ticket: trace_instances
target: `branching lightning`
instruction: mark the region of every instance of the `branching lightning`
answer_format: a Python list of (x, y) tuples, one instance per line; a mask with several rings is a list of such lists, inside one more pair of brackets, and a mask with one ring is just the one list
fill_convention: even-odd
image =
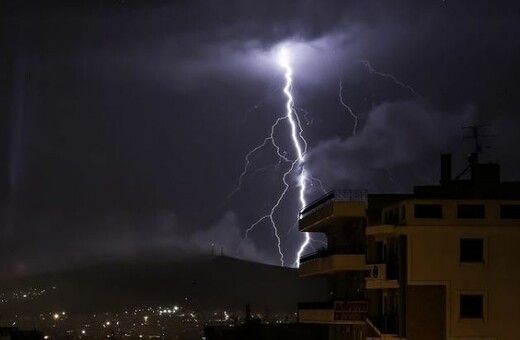
[(342, 80), (340, 78), (339, 83), (339, 99), (341, 104), (348, 112), (352, 117), (354, 120), (354, 124), (352, 132), (352, 135), (355, 137), (358, 124), (358, 117), (353, 111), (350, 107), (349, 105), (348, 105), (344, 102), (342, 94), (343, 92)]
[[(292, 169), (297, 162), (300, 169), (298, 176), (299, 192), (299, 197), (302, 208), (306, 206), (305, 194), (306, 186), (306, 171), (304, 167), (304, 155), (307, 150), (307, 143), (302, 134), (303, 132), (300, 121), (296, 112), (294, 109), (294, 100), (292, 94), (292, 69), (289, 63), (286, 49), (282, 49), (281, 54), (281, 65), (285, 70), (286, 85), (283, 89), (287, 99), (286, 106), (286, 116), (289, 117), (289, 121), (291, 126), (291, 135), (294, 146), (297, 152), (297, 158), (293, 164)], [(308, 233), (304, 233), (305, 239), (298, 250), (296, 260), (296, 266), (299, 267), (299, 259), (310, 241), (310, 237)], [(303, 143), (303, 150), (300, 144), (300, 139)]]
[(291, 163), (291, 167), (285, 172), (282, 179), (284, 184), (284, 188), (282, 192), (279, 196), (275, 203), (272, 207), (269, 213), (261, 217), (248, 228), (245, 233), (246, 240), (251, 231), (259, 224), (264, 220), (268, 220), (271, 225), (276, 240), (278, 252), (280, 256), (280, 260), (281, 266), (284, 266), (284, 255), (281, 249), (281, 241), (278, 230), (276, 222), (274, 218), (274, 214), (288, 191), (290, 186), (287, 180), (288, 175), (293, 171), (295, 166), (299, 162), (299, 158)]
[[(421, 97), (412, 86), (404, 83), (398, 79), (395, 75), (387, 73), (380, 72), (374, 69), (370, 62), (367, 60), (361, 60), (361, 62), (368, 70), (370, 74), (374, 74), (383, 77), (391, 79), (395, 84), (409, 91), (410, 93), (419, 98)], [(394, 179), (393, 175), (389, 169), (385, 167), (384, 169), (388, 176), (389, 181), (398, 187), (403, 192), (405, 191), (403, 187)], [(340, 100), (341, 98), (341, 88), (340, 90)], [(340, 89), (341, 87), (341, 81), (340, 83)]]
[[(305, 158), (308, 146), (307, 142), (303, 135), (304, 132), (299, 114), (300, 113), (306, 125), (312, 124), (307, 111), (295, 106), (292, 90), (293, 86), (293, 71), (287, 50), (281, 48), (279, 56), (279, 63), (284, 72), (285, 84), (283, 88), (283, 94), (285, 98), (285, 113), (272, 124), (268, 136), (264, 138), (262, 142), (252, 149), (246, 154), (243, 169), (238, 179), (238, 183), (235, 189), (229, 193), (228, 199), (240, 190), (250, 170), (253, 155), (265, 148), (273, 148), (278, 156), (278, 163), (255, 169), (255, 172), (264, 170), (270, 167), (283, 165), (285, 170), (281, 178), (283, 185), (280, 192), (269, 211), (254, 222), (246, 229), (245, 234), (246, 240), (254, 229), (264, 222), (268, 223), (273, 231), (281, 266), (286, 265), (281, 241), (283, 237), (287, 237), (298, 225), (297, 220), (281, 237), (275, 216), (277, 211), (291, 187), (291, 182), (295, 180), (298, 191), (298, 200), (302, 208), (307, 205), (306, 192), (309, 186), (317, 186), (323, 193), (327, 192), (321, 180), (312, 175), (305, 166)], [(374, 69), (368, 60), (361, 60), (363, 64), (371, 74), (391, 79), (395, 84), (407, 90), (415, 96), (420, 97), (413, 87), (404, 83), (392, 74), (383, 73)], [(359, 117), (344, 99), (344, 91), (342, 82), (340, 78), (338, 92), (339, 100), (341, 105), (353, 119), (352, 136), (356, 136), (359, 123)], [(293, 151), (289, 152), (282, 149), (278, 143), (276, 135), (286, 125), (289, 129), (289, 135)], [(314, 248), (311, 242), (324, 242), (317, 240), (313, 240), (308, 233), (304, 233), (304, 239), (297, 251), (295, 264), (298, 268), (300, 258), (308, 245)], [(249, 112), (255, 110), (268, 99), (263, 99), (247, 111)], [(390, 181), (398, 186), (389, 170), (385, 168)]]
[(237, 192), (241, 189), (244, 179), (247, 174), (251, 162), (250, 158), (253, 154), (270, 144), (274, 147), (279, 158), (279, 165), (281, 161), (288, 162), (292, 162), (286, 156), (285, 152), (282, 152), (280, 148), (276, 143), (274, 135), (277, 125), (282, 121), (286, 119), (286, 117), (282, 117), (277, 119), (275, 123), (271, 127), (270, 133), (269, 137), (266, 137), (263, 142), (248, 152), (245, 157), (245, 161), (243, 170), (239, 177), (238, 183), (234, 190), (227, 195), (227, 199), (229, 199)]
[[(302, 124), (294, 105), (294, 100), (292, 92), (293, 81), (292, 76), (293, 73), (288, 54), (286, 50), (282, 49), (279, 56), (279, 61), (280, 65), (284, 71), (285, 85), (283, 88), (283, 93), (286, 99), (285, 110), (284, 116), (278, 118), (271, 127), (269, 136), (264, 139), (263, 142), (248, 152), (245, 157), (245, 161), (243, 170), (239, 177), (237, 186), (228, 196), (228, 198), (240, 190), (249, 169), (251, 162), (251, 156), (270, 144), (275, 149), (279, 159), (279, 163), (283, 162), (290, 165), (282, 175), (283, 188), (269, 212), (261, 217), (248, 227), (245, 233), (246, 240), (251, 231), (264, 221), (268, 221), (273, 231), (280, 259), (281, 266), (284, 266), (285, 262), (282, 250), (278, 227), (274, 216), (277, 210), (290, 188), (289, 178), (291, 174), (295, 174), (298, 190), (298, 197), (301, 208), (307, 205), (305, 196), (308, 180), (311, 185), (315, 182), (319, 185), (322, 191), (326, 192), (322, 182), (317, 178), (310, 174), (304, 165), (304, 160), (308, 145), (303, 135), (303, 129)], [(291, 143), (294, 149), (294, 157), (288, 157), (286, 152), (282, 151), (275, 138), (275, 133), (281, 122), (288, 122)], [(305, 238), (297, 253), (297, 259), (294, 265), (299, 266), (299, 259), (311, 240), (309, 234), (305, 232)], [(301, 110), (303, 112), (308, 115), (307, 111)], [(308, 120), (306, 125), (310, 124)]]
[(419, 97), (421, 97), (420, 96), (413, 87), (402, 82), (394, 75), (393, 74), (383, 73), (376, 70), (372, 67), (371, 63), (367, 60), (361, 60), (361, 62), (368, 70), (370, 74), (374, 74), (383, 77), (391, 79), (395, 84), (411, 92), (414, 96)]
[[(293, 71), (287, 50), (281, 48), (279, 56), (279, 63), (284, 72), (285, 84), (282, 91), (285, 98), (285, 112), (283, 116), (277, 118), (271, 126), (269, 133), (262, 142), (248, 152), (245, 156), (244, 166), (234, 190), (229, 193), (228, 199), (240, 190), (250, 170), (253, 155), (266, 148), (274, 149), (278, 158), (278, 163), (258, 168), (255, 172), (264, 170), (273, 166), (282, 166), (285, 170), (281, 178), (283, 185), (270, 210), (259, 218), (246, 229), (245, 238), (247, 239), (252, 231), (262, 223), (268, 223), (273, 231), (280, 262), (283, 267), (286, 261), (282, 249), (282, 237), (288, 236), (298, 225), (297, 220), (281, 238), (275, 215), (290, 189), (292, 181), (296, 182), (295, 186), (298, 190), (298, 201), (302, 208), (307, 205), (306, 192), (309, 186), (317, 186), (323, 193), (327, 192), (321, 180), (312, 175), (305, 166), (305, 157), (309, 146), (303, 134), (304, 130), (299, 114), (300, 113), (306, 125), (311, 125), (313, 120), (309, 120), (309, 113), (303, 109), (295, 107), (293, 95)], [(361, 60), (363, 64), (371, 74), (391, 79), (395, 84), (407, 90), (415, 96), (420, 97), (413, 87), (404, 83), (392, 74), (383, 73), (374, 69), (368, 60)], [(338, 91), (339, 101), (341, 105), (353, 119), (352, 136), (356, 136), (359, 123), (359, 117), (344, 99), (344, 90), (342, 81), (340, 78)], [(288, 136), (293, 150), (289, 152), (282, 149), (276, 137), (280, 130), (288, 126)], [(298, 249), (294, 265), (298, 267), (300, 257), (308, 246), (312, 246), (311, 242), (320, 240), (313, 240), (308, 233), (304, 233), (304, 239)], [(268, 99), (264, 99), (247, 111), (255, 110)], [(390, 181), (397, 184), (389, 171), (386, 169)]]

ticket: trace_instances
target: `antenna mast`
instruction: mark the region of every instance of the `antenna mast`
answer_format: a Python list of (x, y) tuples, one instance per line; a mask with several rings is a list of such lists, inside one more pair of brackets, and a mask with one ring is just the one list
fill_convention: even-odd
[(473, 166), (479, 163), (479, 154), (482, 153), (484, 148), (491, 148), (488, 146), (483, 146), (481, 143), (481, 138), (488, 137), (492, 136), (488, 134), (482, 134), (481, 130), (489, 125), (471, 125), (469, 126), (463, 126), (460, 128), (464, 131), (469, 130), (470, 133), (462, 137), (465, 139), (474, 139), (474, 147), (475, 147), (474, 151), (468, 155), (468, 159), (469, 165), (454, 179), (458, 179), (467, 173), (471, 168)]

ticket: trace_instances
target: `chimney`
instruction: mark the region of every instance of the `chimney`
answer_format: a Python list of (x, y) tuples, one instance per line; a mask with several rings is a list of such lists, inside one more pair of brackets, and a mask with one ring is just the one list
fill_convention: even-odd
[(452, 163), (451, 154), (441, 154), (441, 178), (440, 183), (441, 185), (445, 185), (449, 183), (452, 179)]

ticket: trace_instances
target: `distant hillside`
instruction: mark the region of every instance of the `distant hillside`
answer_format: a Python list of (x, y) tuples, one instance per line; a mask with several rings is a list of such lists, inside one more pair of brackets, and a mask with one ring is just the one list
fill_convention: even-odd
[(109, 311), (115, 311), (134, 306), (150, 306), (179, 304), (198, 310), (222, 308), (234, 309), (243, 308), (246, 303), (251, 302), (255, 310), (288, 311), (295, 311), (297, 302), (323, 299), (326, 288), (322, 281), (310, 279), (299, 279), (295, 269), (272, 266), (225, 257), (215, 257), (205, 256), (182, 261), (162, 261), (124, 262), (100, 265), (7, 281), (0, 283), (0, 292), (11, 294), (15, 291), (26, 291), (31, 288), (47, 289), (46, 293), (33, 299), (10, 300), (6, 303), (0, 303), (0, 313), (6, 315), (17, 312), (35, 312), (55, 310), (64, 310), (74, 313)]

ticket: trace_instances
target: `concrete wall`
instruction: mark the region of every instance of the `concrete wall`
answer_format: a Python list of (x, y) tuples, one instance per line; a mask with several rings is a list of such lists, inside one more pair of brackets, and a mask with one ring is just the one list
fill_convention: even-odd
[[(453, 220), (451, 225), (435, 226), (414, 226), (398, 227), (398, 233), (408, 234), (408, 285), (440, 285), (446, 287), (446, 326), (448, 339), (472, 339), (477, 336), (500, 340), (518, 339), (518, 327), (520, 319), (520, 227), (488, 225), (484, 226), (458, 226)], [(459, 263), (459, 238), (484, 237), (484, 263)], [(460, 319), (459, 314), (459, 297), (461, 293), (476, 293), (484, 295), (484, 319)], [(407, 300), (411, 301), (413, 297), (408, 295)], [(422, 294), (417, 293), (419, 298), (424, 298)]]
[(445, 286), (407, 286), (406, 317), (406, 340), (446, 340), (446, 290)]

